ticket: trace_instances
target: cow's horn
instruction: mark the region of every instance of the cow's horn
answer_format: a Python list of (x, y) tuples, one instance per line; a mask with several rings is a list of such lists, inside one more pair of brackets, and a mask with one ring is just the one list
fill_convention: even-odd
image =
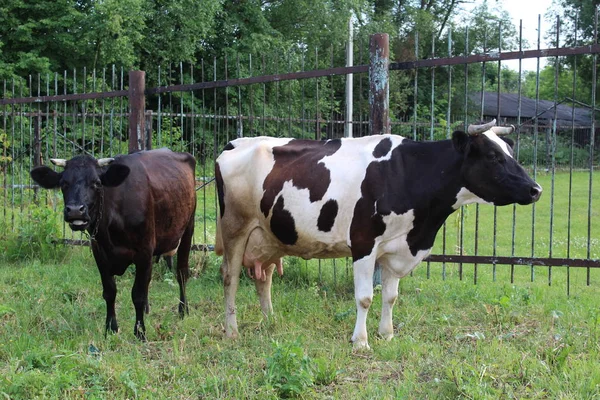
[(497, 126), (495, 126), (490, 129), (497, 135), (508, 135), (512, 133), (515, 129), (516, 128), (512, 125), (503, 127)]
[(496, 119), (494, 119), (488, 123), (479, 125), (469, 125), (468, 128), (468, 133), (471, 135), (477, 135), (491, 129), (491, 128), (495, 126), (496, 122)]
[(114, 161), (114, 158), (101, 158), (103, 159), (98, 159), (98, 161), (97, 161), (99, 166), (102, 167), (107, 165)]
[(50, 159), (51, 163), (57, 166), (64, 167), (66, 167), (67, 160), (63, 159)]

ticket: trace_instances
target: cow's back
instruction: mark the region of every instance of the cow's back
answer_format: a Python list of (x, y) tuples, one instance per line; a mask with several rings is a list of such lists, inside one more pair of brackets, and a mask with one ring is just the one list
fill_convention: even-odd
[[(350, 255), (349, 230), (355, 205), (361, 196), (361, 187), (368, 165), (374, 161), (388, 158), (391, 150), (402, 142), (402, 137), (385, 136), (323, 141), (310, 141), (263, 137), (238, 139), (229, 144), (217, 160), (218, 186), (223, 187), (220, 196), (221, 215), (226, 221), (220, 230), (226, 233), (217, 237), (217, 252), (221, 251), (223, 244), (218, 241), (239, 235), (249, 235), (248, 246), (267, 253), (262, 258), (290, 255), (297, 255), (307, 258), (326, 258)], [(378, 150), (386, 139), (389, 144), (385, 153)]]
[(112, 217), (109, 221), (109, 228), (115, 231), (121, 229), (127, 232), (139, 232), (138, 240), (129, 234), (130, 241), (139, 241), (140, 243), (129, 243), (130, 246), (137, 246), (141, 243), (151, 245), (156, 256), (176, 249), (186, 227), (195, 210), (196, 201), (195, 184), (195, 160), (190, 154), (172, 152), (167, 148), (130, 154), (116, 158), (115, 162), (127, 165), (130, 169), (130, 173), (126, 181), (121, 185), (106, 191)]

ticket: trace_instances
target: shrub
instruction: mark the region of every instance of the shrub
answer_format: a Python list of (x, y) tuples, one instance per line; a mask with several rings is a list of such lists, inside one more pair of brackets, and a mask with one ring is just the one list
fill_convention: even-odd
[(55, 215), (57, 213), (48, 206), (31, 206), (29, 209), (29, 218), (21, 224), (17, 225), (12, 233), (8, 233), (1, 249), (3, 256), (7, 261), (12, 262), (25, 261), (33, 259), (48, 260), (62, 260), (66, 254), (67, 250), (66, 246), (58, 245), (53, 243), (55, 238), (63, 236)]

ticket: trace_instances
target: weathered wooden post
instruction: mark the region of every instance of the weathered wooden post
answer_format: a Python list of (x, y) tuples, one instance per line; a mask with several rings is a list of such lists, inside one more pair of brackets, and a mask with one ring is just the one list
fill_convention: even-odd
[[(389, 35), (384, 33), (371, 35), (370, 40), (369, 77), (370, 86), (369, 95), (370, 114), (369, 131), (369, 135), (380, 134), (387, 134), (391, 133), (389, 114)], [(381, 284), (381, 267), (376, 264), (373, 280), (373, 286)]]
[(129, 99), (129, 109), (130, 113), (129, 118), (129, 153), (136, 151), (146, 149), (145, 114), (145, 71), (129, 71), (129, 91), (128, 95)]
[(373, 34), (370, 38), (370, 50), (369, 73), (370, 90), (369, 95), (370, 114), (369, 131), (370, 135), (377, 134), (386, 134), (391, 133), (389, 115), (389, 34), (381, 33), (383, 34)]

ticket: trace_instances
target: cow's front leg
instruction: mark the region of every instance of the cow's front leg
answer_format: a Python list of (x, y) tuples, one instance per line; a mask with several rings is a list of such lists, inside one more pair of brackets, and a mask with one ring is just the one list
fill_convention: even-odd
[(366, 257), (354, 262), (353, 267), (354, 275), (355, 297), (357, 309), (357, 314), (354, 332), (351, 340), (355, 349), (369, 349), (366, 324), (368, 311), (373, 299), (373, 289), (372, 282), (374, 270), (374, 263), (375, 261), (373, 257)]
[(136, 319), (134, 327), (134, 335), (141, 340), (145, 342), (146, 338), (144, 320), (144, 312), (148, 306), (148, 292), (152, 269), (152, 261), (150, 256), (148, 259), (141, 262), (136, 262), (136, 273), (131, 295), (135, 310), (136, 315)]
[(398, 289), (399, 279), (385, 264), (382, 268), (382, 312), (379, 327), (379, 333), (382, 338), (389, 340), (393, 338), (393, 332), (392, 311), (398, 295)]
[(267, 267), (261, 266), (262, 272), (261, 277), (262, 279), (256, 279), (254, 280), (257, 293), (259, 297), (260, 304), (263, 315), (267, 317), (274, 312), (273, 311), (271, 297), (272, 277), (275, 267), (274, 263)]
[(101, 278), (103, 289), (103, 297), (106, 303), (106, 309), (107, 309), (105, 325), (105, 338), (109, 330), (113, 333), (118, 333), (118, 326), (116, 316), (115, 307), (115, 303), (117, 291), (116, 284), (114, 276), (101, 272)]

